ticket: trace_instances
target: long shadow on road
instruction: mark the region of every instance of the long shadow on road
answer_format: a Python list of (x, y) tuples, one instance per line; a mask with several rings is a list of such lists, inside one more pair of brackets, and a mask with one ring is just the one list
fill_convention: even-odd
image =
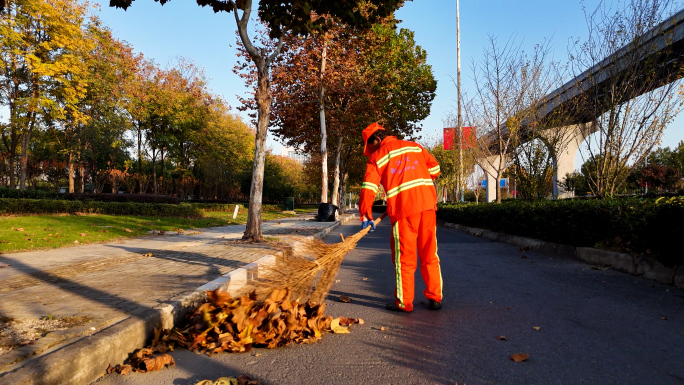
[[(267, 384), (347, 384), (351, 383), (394, 384), (604, 384), (613, 383), (684, 384), (684, 326), (684, 291), (611, 270), (594, 270), (588, 265), (576, 261), (530, 252), (520, 253), (517, 247), (488, 241), (448, 229), (438, 229), (439, 252), (444, 280), (444, 308), (434, 313), (420, 303), (424, 286), (417, 273), (415, 311), (409, 315), (384, 311), (384, 304), (392, 299), (394, 277), (389, 250), (389, 225), (386, 220), (375, 232), (368, 234), (346, 258), (326, 303), (326, 314), (364, 319), (366, 324), (353, 326), (350, 335), (328, 334), (317, 344), (292, 346), (273, 350), (259, 349), (247, 354), (220, 354), (212, 358), (183, 351), (174, 353), (178, 367), (154, 373), (104, 377), (103, 383), (160, 383), (191, 384), (203, 379), (246, 374)], [(339, 234), (350, 235), (361, 229), (358, 222), (353, 221), (326, 237), (326, 243), (339, 242)], [(530, 353), (529, 359), (519, 364), (508, 359), (513, 353)], [(343, 303), (338, 301), (340, 294), (351, 296), (353, 303)]]

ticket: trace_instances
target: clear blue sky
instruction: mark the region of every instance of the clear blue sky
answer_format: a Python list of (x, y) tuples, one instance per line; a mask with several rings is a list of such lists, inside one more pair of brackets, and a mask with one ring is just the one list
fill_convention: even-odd
[[(103, 9), (99, 14), (105, 24), (111, 28), (115, 36), (132, 44), (135, 49), (163, 66), (180, 56), (194, 60), (197, 65), (204, 67), (210, 80), (210, 88), (235, 107), (238, 103), (235, 95), (246, 95), (244, 84), (232, 71), (236, 58), (235, 20), (232, 14), (215, 14), (208, 8), (199, 8), (193, 0), (172, 0), (163, 7), (151, 0), (138, 0), (126, 11), (107, 7), (108, 0), (100, 0)], [(583, 38), (586, 34), (586, 26), (579, 0), (460, 0), (461, 29), (461, 70), (463, 87), (466, 93), (471, 84), (471, 62), (480, 59), (489, 34), (506, 40), (514, 33), (527, 50), (546, 39), (551, 41), (555, 59), (564, 62), (567, 56), (567, 47), (571, 38)], [(443, 121), (448, 112), (456, 109), (456, 88), (452, 80), (456, 78), (456, 0), (413, 0), (397, 12), (397, 18), (403, 21), (400, 26), (414, 31), (416, 42), (427, 51), (427, 59), (438, 82), (437, 90), (430, 116), (423, 121), (423, 139), (435, 140), (441, 136)], [(681, 114), (666, 130), (662, 145), (674, 147), (684, 138), (684, 114)], [(278, 154), (281, 147), (269, 133), (268, 143)], [(599, 0), (586, 0), (586, 7), (593, 9)]]

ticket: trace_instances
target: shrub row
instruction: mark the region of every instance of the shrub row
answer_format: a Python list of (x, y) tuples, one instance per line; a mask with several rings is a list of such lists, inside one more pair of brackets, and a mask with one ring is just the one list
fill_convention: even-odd
[(73, 193), (71, 194), (59, 194), (63, 199), (72, 200), (82, 200), (80, 201), (91, 200), (105, 202), (123, 202), (146, 203), (155, 203), (176, 204), (180, 203), (180, 199), (178, 197), (166, 195), (140, 194), (123, 194), (101, 193), (96, 194), (84, 193)]
[(240, 210), (249, 208), (247, 203), (189, 203), (194, 207), (195, 207), (199, 210), (205, 211), (224, 212), (230, 212), (234, 211), (236, 205), (240, 206)]
[[(225, 212), (233, 212), (236, 205), (240, 206), (240, 210), (244, 209), (248, 209), (249, 203), (231, 203), (227, 204), (219, 203), (192, 203), (192, 205), (200, 210), (204, 211)], [(262, 211), (281, 211), (285, 208), (283, 205), (267, 204), (262, 204)], [(294, 208), (301, 207), (306, 207), (307, 205), (299, 205)], [(317, 207), (317, 205), (309, 205), (312, 207)]]
[(680, 238), (684, 232), (684, 197), (660, 198), (655, 199), (641, 198), (622, 198), (618, 200), (567, 200), (526, 202), (522, 201), (493, 204), (452, 204), (440, 205), (437, 213), (438, 219), (448, 222), (553, 242), (573, 245), (579, 247), (597, 247), (651, 255), (665, 264), (670, 266), (684, 263)]
[(198, 208), (189, 204), (138, 203), (128, 202), (110, 202), (67, 200), (35, 199), (14, 199), (0, 198), (0, 214), (41, 214), (64, 213), (92, 213), (116, 215), (130, 215), (198, 218), (203, 215)]
[(107, 202), (126, 202), (149, 203), (159, 203), (176, 204), (180, 203), (180, 199), (174, 196), (146, 194), (123, 194), (101, 193), (96, 194), (88, 193), (82, 193), (62, 194), (51, 191), (33, 190), (20, 190), (0, 187), (0, 198), (29, 199), (55, 199), (78, 200), (89, 200)]
[(29, 199), (60, 199), (60, 194), (52, 191), (32, 190), (22, 190), (0, 187), (0, 198)]

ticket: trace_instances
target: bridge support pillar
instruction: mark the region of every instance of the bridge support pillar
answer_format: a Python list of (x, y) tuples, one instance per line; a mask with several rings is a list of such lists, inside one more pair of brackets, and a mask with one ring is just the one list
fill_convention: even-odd
[(580, 146), (587, 137), (598, 130), (598, 126), (594, 123), (590, 122), (555, 129), (560, 131), (560, 140), (558, 140), (554, 152), (554, 162), (555, 174), (553, 180), (553, 194), (556, 199), (570, 198), (574, 197), (574, 192), (563, 189), (559, 184), (567, 175), (575, 171), (575, 157)]
[[(497, 181), (495, 177), (498, 168), (501, 160), (499, 156), (490, 156), (492, 157), (487, 157), (486, 161), (481, 165), (485, 173), (486, 179), (486, 202), (496, 202), (496, 195)], [(504, 157), (504, 161), (507, 165), (511, 162), (508, 156)]]

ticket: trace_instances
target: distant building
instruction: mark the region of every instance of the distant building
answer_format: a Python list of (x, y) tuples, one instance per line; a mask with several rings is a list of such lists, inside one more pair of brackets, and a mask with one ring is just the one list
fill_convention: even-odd
[(288, 158), (292, 159), (302, 164), (309, 160), (309, 155), (298, 152), (295, 148), (291, 147), (284, 147), (283, 146), (281, 155)]

